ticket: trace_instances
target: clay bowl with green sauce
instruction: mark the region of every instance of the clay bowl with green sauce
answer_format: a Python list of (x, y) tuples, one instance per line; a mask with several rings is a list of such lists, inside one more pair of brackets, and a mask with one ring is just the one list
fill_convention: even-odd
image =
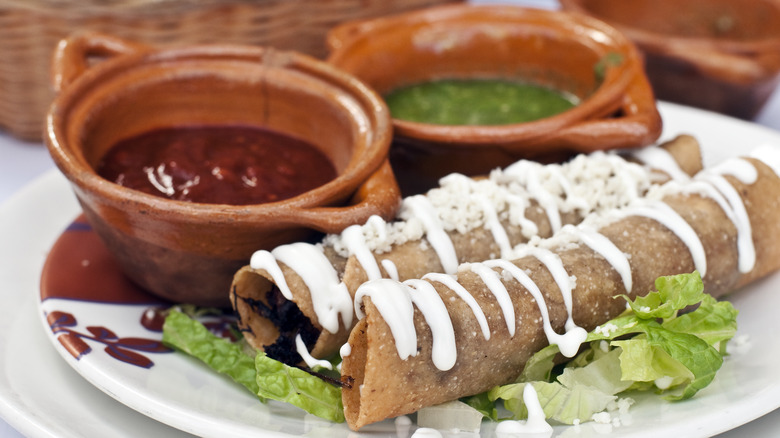
[(619, 29), (635, 42), (646, 57), (646, 71), (658, 98), (714, 111), (745, 119), (752, 119), (762, 108), (780, 80), (780, 2), (773, 0), (631, 0), (562, 0), (561, 5), (567, 10), (588, 15), (606, 21)]
[[(419, 192), (435, 185), (440, 177), (451, 172), (478, 175), (523, 158), (545, 161), (560, 160), (573, 153), (615, 148), (639, 147), (653, 142), (660, 135), (661, 122), (653, 93), (643, 69), (640, 54), (628, 38), (604, 22), (581, 15), (503, 5), (490, 6), (465, 4), (429, 8), (414, 12), (343, 24), (328, 33), (329, 63), (361, 79), (391, 103), (394, 131), (391, 162), (404, 194)], [(416, 87), (426, 87), (432, 84), (437, 97), (453, 98), (452, 102), (429, 111), (434, 116), (473, 110), (471, 116), (454, 115), (452, 119), (402, 119), (395, 108), (395, 95)], [(548, 103), (555, 111), (550, 113), (522, 114), (526, 107)], [(480, 120), (479, 114), (492, 104), (498, 119)], [(502, 113), (521, 113), (519, 120), (501, 120)], [(416, 102), (409, 107), (432, 104)], [(476, 121), (468, 122), (475, 112)], [(413, 95), (426, 90), (409, 91)]]
[[(57, 166), (68, 179), (89, 223), (113, 254), (126, 275), (143, 288), (172, 302), (226, 307), (233, 274), (249, 260), (254, 251), (312, 238), (319, 232), (334, 233), (377, 214), (389, 220), (400, 204), (400, 192), (387, 159), (393, 126), (384, 100), (362, 82), (322, 61), (301, 54), (259, 47), (222, 45), (152, 48), (103, 34), (84, 33), (62, 41), (54, 59), (54, 87), (60, 91), (47, 114), (46, 143)], [(143, 171), (155, 176), (154, 185), (185, 190), (189, 197), (205, 179), (234, 180), (235, 163), (252, 162), (255, 167), (241, 177), (255, 185), (264, 178), (274, 181), (300, 170), (293, 160), (262, 167), (274, 155), (286, 154), (292, 140), (309, 145), (316, 152), (311, 173), (321, 165), (334, 168), (334, 176), (300, 192), (270, 199), (232, 198), (233, 187), (216, 197), (178, 198), (183, 193), (153, 194), (133, 185), (126, 186), (128, 176), (115, 180), (97, 172), (106, 162), (131, 163), (126, 169)], [(132, 160), (153, 155), (171, 134), (180, 141), (173, 147), (172, 158), (156, 166)], [(212, 163), (180, 186), (176, 172), (191, 164)], [(253, 144), (269, 139), (271, 156), (255, 157), (246, 142)], [(126, 145), (146, 146), (146, 154), (130, 153), (111, 158), (111, 151)], [(216, 158), (204, 155), (202, 142), (215, 143)]]

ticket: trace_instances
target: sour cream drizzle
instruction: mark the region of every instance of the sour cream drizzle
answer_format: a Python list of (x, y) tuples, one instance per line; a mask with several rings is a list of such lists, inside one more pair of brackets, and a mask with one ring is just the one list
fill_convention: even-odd
[(551, 251), (543, 248), (529, 245), (522, 245), (520, 248), (515, 250), (515, 255), (519, 258), (527, 255), (531, 255), (541, 262), (549, 271), (557, 285), (561, 293), (568, 316), (565, 325), (567, 331), (575, 329), (577, 327), (573, 320), (572, 313), (572, 291), (574, 287), (573, 281), (566, 270), (559, 256)]
[[(339, 317), (343, 322), (345, 327), (351, 327), (353, 316), (352, 298), (344, 283), (339, 281), (338, 274), (323, 252), (313, 245), (302, 243), (294, 243), (275, 248), (271, 253), (274, 259), (288, 266), (298, 274), (310, 290), (316, 290), (324, 285), (326, 286), (326, 293), (312, 294), (312, 304), (318, 317), (318, 323), (326, 330), (332, 333), (338, 332), (339, 326)], [(281, 271), (275, 269), (276, 262), (264, 256), (258, 260), (254, 260), (260, 268), (265, 269), (271, 274), (275, 282), (278, 282), (278, 277), (274, 276), (274, 272), (282, 278)], [(287, 293), (291, 295), (288, 288)]]
[(481, 329), (482, 334), (485, 340), (489, 340), (491, 335), (487, 320), (482, 310), (474, 297), (470, 293), (470, 292), (457, 282), (456, 277), (447, 274), (435, 273), (430, 273), (423, 276), (423, 280), (428, 280), (432, 282), (438, 282), (443, 284), (449, 288), (468, 305), (471, 309)]
[(363, 284), (358, 290), (355, 297), (355, 311), (361, 320), (365, 315), (361, 309), (363, 296), (370, 296), (373, 304), (380, 309), (382, 315), (389, 327), (395, 341), (396, 347), (400, 358), (404, 360), (411, 356), (417, 356), (417, 335), (415, 329), (413, 317), (414, 313), (413, 303), (408, 286), (390, 279), (378, 279)]
[(295, 340), (296, 350), (306, 364), (311, 368), (318, 366), (328, 369), (333, 369), (332, 364), (325, 360), (320, 360), (313, 357), (309, 352), (300, 334), (297, 334)]
[(702, 242), (691, 226), (674, 210), (665, 203), (658, 201), (650, 201), (640, 205), (630, 207), (619, 213), (622, 217), (633, 216), (641, 216), (649, 218), (661, 224), (675, 234), (688, 248), (692, 257), (695, 268), (704, 278), (707, 271), (707, 263), (706, 256)]
[(451, 320), (448, 316), (447, 310), (440, 296), (431, 283), (421, 280), (414, 279), (403, 282), (409, 289), (412, 302), (421, 312), (432, 333), (432, 355), (435, 366), (441, 370), (450, 370), (455, 364), (457, 355), (454, 331)]
[(362, 229), (361, 225), (352, 225), (343, 230), (342, 234), (342, 238), (345, 244), (351, 251), (365, 271), (369, 280), (382, 278), (380, 269), (373, 254), (367, 245)]
[(496, 299), (502, 311), (510, 336), (514, 336), (515, 332), (515, 313), (512, 301), (506, 288), (503, 284), (497, 272), (496, 272), (489, 267), (483, 264), (468, 264), (464, 267), (470, 270), (478, 275), (483, 282)]
[(561, 227), (561, 218), (556, 197), (543, 187), (538, 167), (534, 166), (532, 162), (523, 160), (515, 163), (507, 167), (504, 172), (507, 175), (516, 179), (525, 186), (530, 194), (544, 210), (549, 220), (552, 231), (555, 232)]
[(485, 228), (490, 231), (494, 240), (500, 249), (501, 257), (505, 257), (511, 254), (512, 246), (505, 229), (500, 221), (494, 204), (484, 197), (477, 197), (479, 198), (475, 201), (481, 206), (485, 220)]
[(752, 270), (755, 264), (755, 252), (753, 240), (751, 224), (742, 200), (739, 194), (736, 190), (723, 176), (708, 172), (697, 175), (696, 179), (709, 183), (714, 189), (717, 194), (711, 197), (716, 201), (727, 216), (734, 224), (737, 230), (737, 243), (739, 251), (739, 264), (738, 268), (741, 273), (746, 273)]
[(682, 181), (688, 180), (690, 176), (682, 170), (677, 161), (665, 148), (641, 148), (631, 154), (649, 167), (657, 169), (663, 169), (673, 180)]
[(552, 426), (546, 422), (546, 416), (541, 405), (536, 391), (532, 384), (526, 383), (523, 389), (523, 400), (528, 412), (528, 417), (526, 421), (507, 420), (500, 422), (496, 428), (496, 434), (498, 438), (517, 438), (522, 435), (532, 436), (537, 438), (548, 437), (552, 436), (553, 430)]
[(568, 225), (563, 227), (562, 232), (571, 233), (579, 240), (601, 256), (617, 271), (620, 276), (627, 293), (631, 291), (633, 286), (633, 279), (630, 264), (626, 255), (611, 241), (603, 235), (591, 228), (584, 225), (576, 226)]
[(425, 231), (426, 238), (436, 252), (439, 258), (445, 273), (453, 274), (457, 271), (458, 265), (457, 257), (453, 243), (447, 234), (443, 227), (436, 211), (429, 199), (422, 195), (415, 195), (406, 199), (406, 204), (411, 211), (413, 216), (420, 220)]
[(535, 282), (520, 268), (508, 260), (493, 260), (484, 262), (485, 266), (492, 268), (499, 268), (510, 275), (522, 285), (534, 298), (537, 303), (542, 318), (544, 331), (549, 343), (558, 345), (563, 355), (567, 357), (573, 357), (577, 352), (581, 344), (587, 336), (587, 332), (580, 327), (576, 327), (571, 330), (567, 330), (564, 335), (560, 335), (552, 328), (545, 299)]
[(391, 260), (387, 259), (383, 259), (381, 262), (382, 266), (387, 274), (389, 278), (397, 281), (399, 280), (399, 276), (397, 268), (395, 264)]

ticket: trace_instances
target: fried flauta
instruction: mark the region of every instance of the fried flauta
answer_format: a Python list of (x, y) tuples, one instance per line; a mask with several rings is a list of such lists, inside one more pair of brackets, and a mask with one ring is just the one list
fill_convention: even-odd
[(366, 225), (349, 227), (342, 234), (326, 236), (321, 244), (296, 243), (279, 247), (271, 251), (258, 251), (248, 265), (235, 274), (231, 292), (231, 301), (239, 317), (240, 326), (251, 345), (286, 363), (297, 363), (310, 356), (321, 358), (334, 354), (345, 342), (354, 323), (353, 297), (358, 286), (369, 279), (386, 278), (401, 280), (416, 278), (431, 272), (454, 273), (461, 263), (506, 257), (515, 246), (537, 236), (548, 237), (565, 225), (578, 223), (589, 214), (626, 205), (662, 181), (687, 178), (702, 167), (698, 143), (691, 137), (683, 136), (662, 146), (644, 149), (628, 161), (617, 154), (600, 152), (576, 157), (568, 163), (545, 165), (529, 161), (521, 161), (504, 170), (497, 170), (484, 179), (473, 179), (457, 174), (443, 178), (439, 188), (404, 200), (397, 220), (389, 223), (373, 217)]
[(455, 275), (431, 274), (404, 283), (385, 279), (369, 281), (358, 289), (355, 300), (361, 317), (342, 352), (343, 400), (347, 422), (353, 430), (383, 419), (414, 412), (421, 408), (481, 392), (514, 381), (531, 355), (550, 343), (558, 344), (563, 354), (573, 357), (588, 331), (614, 317), (625, 309), (625, 301), (612, 298), (623, 293), (633, 297), (651, 291), (656, 277), (699, 271), (707, 292), (719, 297), (780, 268), (780, 149), (765, 148), (748, 158), (733, 159), (722, 165), (702, 172), (688, 181), (671, 181), (624, 208), (604, 215), (590, 217), (580, 225), (565, 227), (553, 237), (517, 247), (516, 260), (495, 260), (462, 265)]

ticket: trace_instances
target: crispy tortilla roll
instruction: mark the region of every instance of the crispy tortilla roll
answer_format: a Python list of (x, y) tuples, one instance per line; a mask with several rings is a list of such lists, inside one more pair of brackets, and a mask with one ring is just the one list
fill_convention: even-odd
[(629, 207), (601, 217), (592, 217), (577, 227), (566, 227), (553, 237), (516, 248), (518, 256), (514, 261), (495, 260), (461, 266), (456, 275), (434, 274), (403, 282), (381, 279), (364, 283), (355, 294), (360, 318), (342, 352), (343, 403), (348, 424), (353, 430), (390, 417), (416, 412), (420, 408), (487, 391), (494, 386), (513, 382), (533, 353), (550, 343), (558, 344), (565, 355), (574, 356), (587, 331), (613, 318), (625, 309), (625, 302), (612, 297), (627, 293), (632, 297), (652, 290), (656, 277), (700, 271), (706, 291), (718, 297), (780, 268), (780, 179), (776, 173), (780, 166), (780, 149), (765, 149), (754, 158), (736, 159), (700, 174), (688, 182), (670, 182)]
[(258, 251), (248, 265), (236, 273), (231, 290), (231, 301), (239, 317), (240, 326), (250, 343), (275, 358), (288, 363), (298, 363), (309, 355), (320, 359), (333, 354), (344, 344), (355, 321), (352, 306), (354, 294), (359, 285), (370, 279), (389, 278), (400, 280), (419, 277), (430, 272), (454, 273), (461, 263), (505, 257), (517, 245), (537, 236), (548, 237), (565, 225), (578, 223), (589, 214), (625, 205), (662, 181), (679, 178), (685, 179), (702, 167), (699, 145), (692, 137), (683, 136), (662, 146), (642, 150), (633, 159), (642, 163), (630, 162), (616, 154), (596, 153), (589, 156), (580, 156), (565, 164), (544, 165), (524, 160), (502, 171), (498, 169), (485, 179), (476, 180), (460, 175), (451, 175), (442, 179), (441, 186), (425, 195), (405, 198), (397, 221), (385, 223), (376, 217), (363, 226), (350, 227), (341, 234), (327, 236), (320, 245), (301, 243), (282, 246), (271, 251)]

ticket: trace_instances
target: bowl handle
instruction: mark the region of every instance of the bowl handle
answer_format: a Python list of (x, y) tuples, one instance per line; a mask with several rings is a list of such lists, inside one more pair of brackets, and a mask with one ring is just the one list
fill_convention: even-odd
[(696, 69), (723, 81), (744, 84), (766, 80), (777, 75), (780, 68), (780, 46), (776, 43), (758, 44), (752, 49), (739, 49), (735, 47), (729, 48), (726, 44), (722, 47), (704, 43), (692, 50), (691, 45), (678, 44), (674, 43), (661, 47), (653, 47), (655, 52), (693, 65)]
[(647, 78), (642, 73), (637, 73), (630, 82), (622, 99), (620, 106), (614, 116), (608, 116), (595, 120), (586, 120), (561, 130), (546, 141), (553, 142), (557, 145), (567, 147), (574, 151), (586, 153), (601, 150), (648, 145), (657, 140), (661, 133), (662, 127), (662, 120), (657, 108), (654, 94)]
[(130, 54), (146, 50), (149, 46), (129, 41), (113, 36), (97, 32), (79, 32), (59, 42), (55, 50), (52, 61), (52, 84), (55, 91), (60, 92), (68, 86), (91, 67), (92, 61), (126, 54)]
[(284, 215), (274, 219), (280, 222), (292, 223), (327, 233), (339, 233), (350, 225), (366, 223), (370, 216), (378, 215), (387, 220), (391, 220), (400, 206), (401, 200), (400, 190), (388, 159), (357, 189), (347, 207), (290, 208)]
[(370, 20), (357, 20), (340, 24), (328, 31), (325, 38), (325, 42), (327, 50), (331, 54), (353, 40), (361, 37), (367, 33), (371, 28), (371, 24)]

